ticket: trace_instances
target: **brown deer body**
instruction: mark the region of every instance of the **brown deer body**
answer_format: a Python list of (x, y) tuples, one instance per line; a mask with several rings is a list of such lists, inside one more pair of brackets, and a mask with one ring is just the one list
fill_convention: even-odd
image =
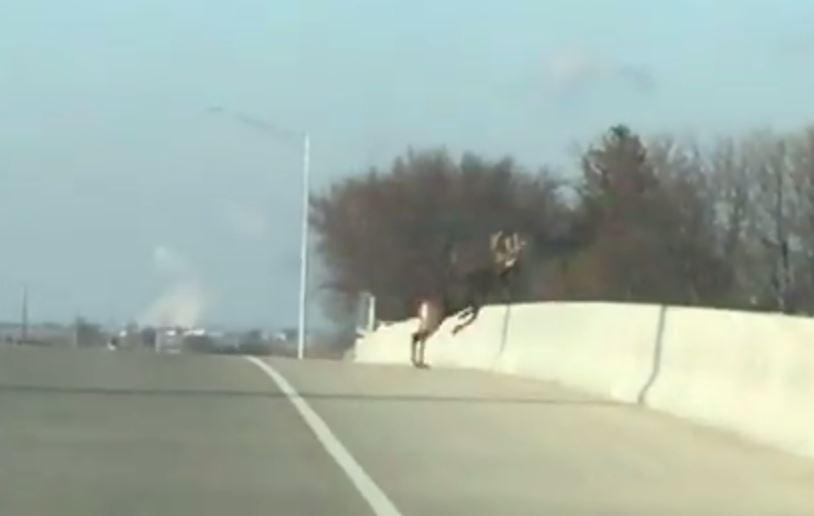
[(450, 269), (449, 280), (438, 295), (430, 296), (420, 300), (418, 307), (419, 328), (411, 335), (411, 361), (415, 367), (427, 367), (424, 357), (427, 339), (432, 336), (448, 317), (457, 314), (460, 321), (453, 329), (454, 335), (474, 322), (478, 316), (481, 307), (491, 295), (501, 289), (508, 298), (508, 283), (511, 276), (518, 270), (520, 257), (526, 243), (517, 233), (508, 234), (502, 231), (493, 234), (489, 240), (487, 253), (478, 252), (479, 248), (486, 249), (487, 242), (475, 243), (473, 253), (464, 246), (454, 248), (450, 257)]

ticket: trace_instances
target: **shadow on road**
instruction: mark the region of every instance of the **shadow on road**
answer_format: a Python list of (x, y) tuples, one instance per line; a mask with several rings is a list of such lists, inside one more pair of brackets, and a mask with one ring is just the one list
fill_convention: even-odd
[[(0, 384), (0, 394), (27, 394), (86, 395), (109, 396), (218, 398), (251, 398), (286, 399), (286, 394), (279, 392), (235, 390), (196, 389), (147, 389), (61, 386), (42, 386), (15, 384)], [(624, 406), (627, 404), (606, 400), (553, 398), (555, 397), (521, 397), (458, 396), (401, 394), (373, 394), (300, 392), (300, 397), (311, 400), (381, 402), (402, 402), (512, 404), (579, 406)]]

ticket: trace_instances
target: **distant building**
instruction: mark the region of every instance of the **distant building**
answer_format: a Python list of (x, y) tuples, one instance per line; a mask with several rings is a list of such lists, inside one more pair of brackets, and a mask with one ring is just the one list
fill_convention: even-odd
[(27, 329), (26, 341), (22, 341), (22, 325), (18, 323), (0, 323), (0, 345), (21, 344), (60, 347), (71, 347), (75, 345), (74, 327), (56, 324), (37, 324), (29, 325)]

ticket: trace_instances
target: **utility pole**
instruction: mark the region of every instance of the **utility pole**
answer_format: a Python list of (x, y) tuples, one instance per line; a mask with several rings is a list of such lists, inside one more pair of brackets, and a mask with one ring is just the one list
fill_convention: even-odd
[(29, 315), (28, 306), (28, 287), (25, 283), (22, 288), (21, 305), (21, 324), (20, 343), (28, 341), (28, 326), (29, 322), (28, 319)]

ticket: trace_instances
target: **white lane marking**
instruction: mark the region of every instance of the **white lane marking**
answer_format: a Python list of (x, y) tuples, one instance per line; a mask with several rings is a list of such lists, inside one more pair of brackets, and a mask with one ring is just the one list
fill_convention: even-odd
[(377, 516), (402, 516), (399, 511), (388, 497), (370, 477), (333, 433), (327, 425), (286, 379), (270, 365), (256, 357), (245, 356), (245, 358), (257, 366), (269, 376), (297, 410), (326, 450), (343, 470)]

